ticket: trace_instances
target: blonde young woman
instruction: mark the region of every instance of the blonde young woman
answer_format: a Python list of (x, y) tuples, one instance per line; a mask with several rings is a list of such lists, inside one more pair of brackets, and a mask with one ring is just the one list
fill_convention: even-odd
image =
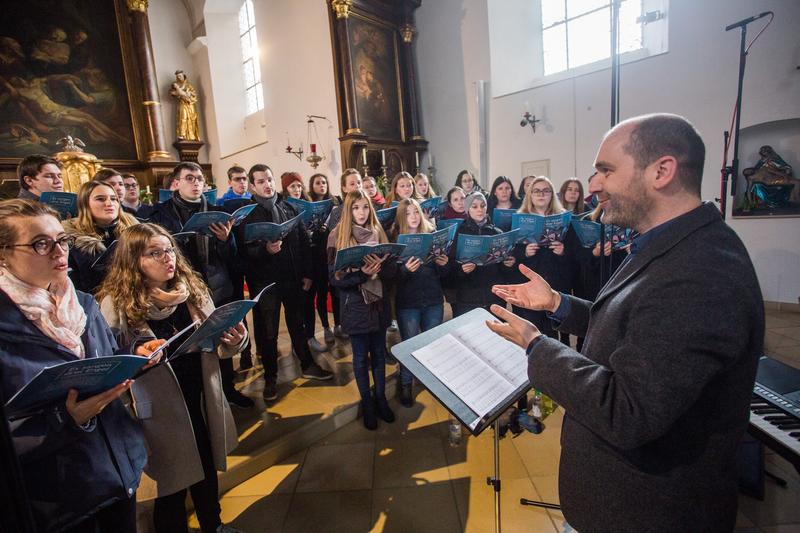
[(418, 196), (422, 200), (432, 198), (436, 196), (436, 192), (430, 184), (428, 176), (423, 173), (418, 173), (414, 178), (415, 185)]
[[(394, 261), (385, 262), (386, 258), (368, 254), (361, 268), (344, 271), (334, 271), (336, 251), (356, 245), (386, 243), (387, 238), (376, 216), (370, 200), (363, 191), (357, 190), (346, 194), (343, 204), (341, 222), (329, 235), (327, 245), (330, 282), (339, 291), (340, 309), (343, 330), (350, 337), (353, 354), (353, 367), (364, 414), (363, 423), (366, 428), (372, 430), (377, 429), (377, 416), (387, 422), (393, 422), (395, 418), (385, 396), (385, 352), (386, 332), (390, 319), (390, 308), (386, 290), (385, 281), (394, 277), (397, 269)], [(374, 397), (370, 390), (370, 367), (374, 384)]]
[(385, 207), (391, 207), (392, 202), (399, 202), (407, 198), (419, 198), (416, 189), (415, 181), (409, 172), (401, 171), (395, 175), (391, 183), (389, 193), (387, 194)]
[[(556, 241), (547, 246), (541, 246), (535, 243), (517, 245), (516, 256), (518, 261), (537, 272), (541, 276), (556, 290), (565, 292), (569, 290), (572, 278), (570, 258), (565, 254), (565, 243)], [(546, 176), (537, 176), (531, 183), (522, 205), (518, 212), (535, 214), (546, 216), (562, 213), (566, 211), (556, 195), (552, 182)], [(558, 333), (553, 330), (551, 323), (543, 311), (533, 311), (514, 307), (514, 311), (537, 325), (542, 333), (558, 339)], [(519, 282), (523, 277), (521, 273), (515, 269), (514, 274), (514, 283)]]
[(78, 217), (63, 222), (64, 229), (69, 235), (75, 237), (75, 245), (69, 256), (70, 276), (77, 290), (93, 293), (104, 279), (108, 264), (108, 260), (101, 260), (98, 264), (93, 266), (95, 262), (119, 236), (124, 229), (139, 223), (135, 217), (121, 210), (121, 200), (112, 186), (100, 181), (90, 181), (82, 185), (78, 193)]
[[(442, 280), (449, 275), (451, 266), (448, 255), (444, 254), (425, 264), (425, 257), (411, 257), (398, 268), (396, 279), (396, 291), (395, 306), (401, 339), (405, 340), (442, 323), (444, 306)], [(405, 199), (398, 204), (396, 219), (396, 229), (398, 234), (432, 233), (436, 227), (424, 215), (418, 202), (413, 199)], [(413, 406), (412, 375), (401, 365), (400, 372), (400, 401), (403, 406), (409, 407)]]
[[(247, 334), (242, 323), (222, 333), (217, 350), (188, 353), (155, 367), (139, 378), (132, 388), (135, 410), (142, 423), (150, 451), (146, 471), (156, 482), (157, 496), (154, 506), (154, 524), (157, 532), (187, 532), (185, 500), (188, 487), (203, 532), (229, 532), (236, 531), (221, 523), (218, 496), (217, 470), (226, 470), (226, 456), (237, 444), (236, 427), (220, 382), (219, 358), (230, 358), (244, 346)], [(155, 224), (145, 223), (130, 228), (122, 233), (107, 277), (98, 294), (102, 314), (119, 339), (124, 342), (139, 338), (168, 338), (197, 320), (202, 321), (213, 312), (214, 306), (207, 286), (191, 268), (169, 233)], [(187, 333), (167, 350), (167, 355), (191, 333)]]

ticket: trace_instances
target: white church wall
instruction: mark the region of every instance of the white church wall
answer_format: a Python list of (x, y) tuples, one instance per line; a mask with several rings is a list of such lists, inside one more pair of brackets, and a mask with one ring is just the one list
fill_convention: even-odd
[[(341, 169), (337, 111), (331, 42), (326, 3), (313, 0), (256, 0), (254, 4), (265, 104), (264, 111), (245, 117), (244, 94), (238, 33), (237, 13), (241, 2), (205, 2), (203, 26), (206, 35), (192, 41), (192, 23), (182, 2), (160, 2), (151, 4), (149, 11), (154, 53), (161, 91), (168, 144), (174, 141), (174, 114), (168, 94), (176, 65), (185, 69), (201, 95), (201, 133), (206, 144), (200, 162), (211, 162), (219, 189), (227, 188), (225, 170), (236, 163), (246, 168), (256, 163), (270, 164), (277, 177), (284, 171), (298, 171), (306, 178), (316, 171), (305, 161), (308, 151), (306, 114), (326, 116), (331, 122), (317, 120), (317, 128), (325, 158), (317, 170), (328, 175), (334, 189), (338, 191), (338, 177)], [(306, 152), (302, 162), (293, 155), (286, 153), (287, 134), (295, 150), (302, 141)], [(194, 10), (204, 7), (193, 1)]]
[[(708, 201), (718, 196), (723, 130), (728, 128), (736, 92), (739, 38), (737, 31), (724, 32), (725, 25), (769, 9), (776, 12), (775, 20), (750, 51), (744, 87), (742, 127), (780, 119), (800, 117), (800, 71), (796, 71), (799, 49), (796, 26), (800, 16), (800, 3), (784, 0), (711, 0), (704, 2), (673, 0), (669, 3), (669, 53), (621, 66), (621, 118), (663, 110), (684, 115), (694, 123), (706, 142), (707, 153), (703, 197)], [(461, 168), (479, 169), (474, 81), (491, 79), (487, 0), (439, 0), (424, 3), (415, 15), (420, 32), (417, 47), (425, 134), (436, 159), (438, 183), (450, 185)], [(495, 176), (506, 175), (519, 182), (522, 161), (550, 159), (551, 178), (558, 185), (573, 174), (584, 179), (590, 174), (595, 151), (610, 122), (610, 78), (608, 69), (494, 99), (488, 105), (489, 174), (481, 180), (488, 185)], [(766, 300), (797, 303), (800, 292), (800, 226), (797, 219), (753, 220), (731, 219), (727, 219), (751, 252)], [(522, 113), (528, 109), (542, 120), (535, 134), (519, 125)], [(751, 26), (750, 38), (760, 29), (760, 22)], [(799, 168), (800, 161), (789, 161)], [(754, 161), (742, 161), (744, 167)]]

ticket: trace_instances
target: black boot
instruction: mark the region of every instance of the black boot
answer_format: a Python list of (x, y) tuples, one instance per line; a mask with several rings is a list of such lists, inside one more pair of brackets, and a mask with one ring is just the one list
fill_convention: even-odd
[(404, 407), (409, 408), (413, 406), (414, 402), (412, 390), (412, 384), (411, 383), (407, 384), (402, 384), (400, 390), (400, 402)]
[(376, 430), (377, 428), (376, 405), (372, 398), (370, 397), (361, 400), (361, 402), (363, 413), (363, 423), (365, 428), (369, 430)]
[(385, 395), (381, 395), (375, 399), (375, 404), (377, 409), (377, 413), (379, 417), (387, 423), (391, 423), (395, 421), (395, 416), (389, 405)]

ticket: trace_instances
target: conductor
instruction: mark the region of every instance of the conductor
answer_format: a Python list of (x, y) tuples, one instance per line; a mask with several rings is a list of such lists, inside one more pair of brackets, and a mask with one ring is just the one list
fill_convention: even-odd
[(495, 305), (491, 309), (503, 322), (489, 323), (490, 329), (527, 350), (530, 382), (565, 408), (559, 481), (560, 500), (566, 521), (579, 531), (732, 531), (736, 520), (737, 496), (735, 460), (737, 445), (746, 428), (758, 357), (762, 354), (764, 331), (763, 302), (757, 278), (745, 247), (712, 204), (700, 202), (705, 145), (695, 129), (685, 118), (667, 113), (630, 118), (607, 133), (598, 151), (590, 192), (597, 195), (605, 223), (638, 230), (630, 254), (592, 302), (555, 292), (538, 274), (520, 265), (526, 284), (493, 286), (494, 293), (513, 305), (548, 312), (557, 330), (586, 338), (581, 353), (541, 334), (534, 325)]

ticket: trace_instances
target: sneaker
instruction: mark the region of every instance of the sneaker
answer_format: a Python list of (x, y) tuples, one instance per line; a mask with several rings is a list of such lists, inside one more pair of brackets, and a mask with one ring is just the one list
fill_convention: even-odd
[(333, 344), (335, 341), (335, 337), (334, 332), (330, 329), (332, 328), (324, 328), (324, 341), (328, 344)]
[(263, 393), (263, 399), (266, 401), (272, 401), (277, 399), (277, 386), (275, 378), (266, 378)]
[(250, 408), (254, 406), (254, 401), (237, 390), (227, 391), (225, 394), (229, 404), (235, 406), (239, 408), (246, 409)]
[(389, 406), (387, 400), (384, 395), (384, 397), (375, 398), (375, 403), (377, 411), (378, 416), (387, 423), (391, 423), (395, 421), (395, 416), (393, 412)]
[(388, 328), (387, 329), (388, 332), (394, 332), (398, 331), (398, 325), (396, 320), (392, 320), (392, 321)]
[(340, 324), (334, 327), (334, 335), (344, 340), (349, 339), (349, 335), (345, 334)]
[(240, 357), (240, 361), (239, 370), (247, 370), (253, 368), (253, 363), (251, 354), (247, 354), (243, 353)]
[(362, 399), (361, 402), (363, 413), (363, 424), (366, 429), (373, 431), (377, 429), (376, 405), (371, 397), (366, 399)]
[(301, 375), (303, 378), (323, 381), (333, 379), (333, 373), (325, 370), (315, 363), (313, 363), (303, 370)]
[(226, 524), (220, 524), (216, 529), (216, 533), (244, 533), (242, 530), (238, 529)]
[(311, 337), (308, 341), (309, 348), (314, 351), (319, 352), (324, 352), (328, 350), (328, 347), (319, 342), (315, 337)]
[(404, 407), (409, 408), (413, 406), (414, 402), (412, 391), (412, 384), (402, 384), (400, 390), (399, 399), (400, 397), (400, 402)]

